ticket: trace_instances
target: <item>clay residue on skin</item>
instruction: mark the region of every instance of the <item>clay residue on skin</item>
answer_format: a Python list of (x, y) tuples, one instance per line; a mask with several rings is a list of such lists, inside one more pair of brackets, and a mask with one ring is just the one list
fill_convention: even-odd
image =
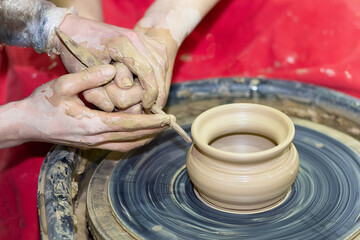
[(57, 30), (57, 34), (58, 34), (62, 41), (71, 53), (75, 55), (82, 63), (88, 67), (90, 67), (97, 66), (102, 64), (102, 62), (91, 54), (89, 54), (89, 52), (86, 48), (82, 46), (77, 44), (74, 40), (70, 38), (65, 34)]
[(76, 119), (78, 120), (82, 120), (84, 116), (89, 117), (87, 118), (92, 118), (88, 115), (83, 115), (81, 110), (73, 107), (69, 107), (65, 109), (65, 113), (66, 115)]
[(139, 25), (135, 26), (135, 31), (138, 32), (143, 42), (149, 49), (152, 55), (148, 59), (154, 67), (154, 72), (156, 79), (159, 93), (155, 104), (161, 107), (165, 105), (171, 82), (171, 77), (172, 73), (173, 65), (178, 48), (178, 45), (171, 35), (169, 29), (159, 28), (144, 28)]
[(192, 26), (195, 26), (200, 22), (201, 18), (199, 11), (198, 11), (194, 9), (189, 9), (178, 7), (174, 9), (173, 9), (167, 14), (166, 19), (168, 26), (167, 28), (169, 29), (172, 36), (179, 46), (184, 38), (184, 34), (186, 37), (191, 32), (193, 28)]
[(97, 87), (99, 88), (95, 88), (87, 90), (84, 92), (83, 93), (84, 98), (89, 102), (90, 102), (99, 108), (106, 112), (111, 112), (114, 110), (115, 106), (111, 100), (105, 89), (105, 87)]
[[(71, 131), (74, 131), (74, 129), (68, 129), (66, 125), (59, 127), (60, 126), (53, 127), (54, 123), (54, 119), (57, 119), (57, 122), (69, 123), (69, 126), (74, 126), (72, 122), (70, 125), (69, 121), (76, 121), (76, 125), (79, 127), (79, 131), (83, 131), (84, 126), (88, 127), (87, 131), (96, 132), (102, 129), (111, 129), (102, 122), (100, 118), (93, 114), (91, 110), (85, 111), (82, 105), (78, 106), (74, 103), (70, 101), (67, 101), (56, 95), (51, 87), (45, 85), (38, 90), (42, 93), (34, 96), (34, 102), (37, 102), (37, 109), (40, 113), (45, 112), (47, 113), (47, 117), (41, 120), (33, 121), (34, 127), (42, 134), (42, 138), (46, 136), (51, 138), (57, 137), (53, 134), (56, 132), (61, 132), (62, 135), (66, 134)], [(54, 132), (49, 136), (49, 132), (44, 131), (44, 129), (49, 129)], [(72, 140), (76, 139), (77, 135), (73, 133), (74, 135)], [(40, 100), (37, 98), (45, 98), (47, 101)]]
[(116, 84), (118, 86), (123, 89), (127, 89), (131, 88), (134, 84), (133, 76), (131, 72), (125, 64), (123, 63), (116, 62), (114, 65), (116, 67), (117, 71), (114, 81)]
[[(150, 123), (150, 126), (152, 122), (147, 122), (153, 120), (147, 120), (135, 122), (133, 120), (131, 117), (127, 117), (127, 115), (124, 115), (120, 117), (117, 116), (104, 118), (102, 119), (103, 123), (104, 123), (111, 128), (113, 126), (121, 126), (123, 130), (143, 129), (145, 125), (148, 128)], [(171, 117), (167, 115), (157, 114), (158, 118), (162, 121), (160, 126), (165, 126), (169, 124), (170, 124), (171, 118)], [(154, 123), (154, 128), (157, 124), (158, 123)]]
[[(167, 29), (170, 31), (172, 38), (176, 41), (178, 46), (180, 46), (185, 37), (186, 37), (201, 20), (201, 14), (199, 10), (197, 10), (202, 8), (193, 5), (197, 5), (194, 1), (184, 0), (179, 4), (175, 6), (171, 6), (170, 4), (174, 4), (166, 1), (158, 1), (150, 8), (142, 19), (138, 23), (140, 27), (147, 28), (151, 28), (153, 27)], [(165, 8), (168, 11), (160, 11)], [(156, 18), (152, 17), (156, 14)]]
[(43, 93), (45, 98), (53, 107), (57, 107), (61, 104), (61, 100), (54, 94), (54, 90), (53, 87), (46, 86), (45, 88), (44, 84), (41, 88), (42, 88), (41, 93)]
[(106, 52), (106, 49), (104, 45), (102, 44), (102, 40), (98, 38), (88, 38), (87, 36), (79, 35), (81, 34), (77, 34), (73, 36), (72, 35), (72, 39), (80, 45), (88, 49), (92, 49), (92, 51), (100, 53), (99, 57), (105, 50)]
[(143, 104), (144, 108), (149, 108), (155, 103), (158, 93), (158, 85), (156, 79), (155, 73), (154, 66), (149, 63), (145, 58), (151, 56), (146, 48), (141, 44), (137, 44), (139, 41), (130, 41), (129, 37), (122, 36), (116, 38), (108, 39), (107, 42), (108, 48), (110, 52), (110, 55), (114, 60), (122, 62), (131, 70), (131, 72), (135, 73), (139, 79), (142, 86), (145, 90), (143, 97)]

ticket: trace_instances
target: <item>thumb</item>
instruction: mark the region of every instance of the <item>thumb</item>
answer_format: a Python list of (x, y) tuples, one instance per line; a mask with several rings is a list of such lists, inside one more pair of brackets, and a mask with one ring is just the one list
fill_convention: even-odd
[(111, 65), (103, 65), (100, 66), (89, 68), (77, 73), (69, 74), (63, 76), (57, 79), (55, 86), (55, 89), (62, 95), (76, 95), (79, 93), (89, 89), (95, 88), (104, 84), (105, 84), (113, 79), (116, 73), (116, 68)]

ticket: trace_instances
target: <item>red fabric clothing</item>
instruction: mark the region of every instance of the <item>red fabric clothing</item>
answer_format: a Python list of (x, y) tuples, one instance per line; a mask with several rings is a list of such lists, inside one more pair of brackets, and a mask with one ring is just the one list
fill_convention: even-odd
[[(194, 31), (184, 42), (177, 56), (173, 76), (173, 82), (223, 76), (259, 76), (302, 81), (336, 89), (360, 98), (360, 47), (358, 39), (360, 39), (360, 2), (353, 0), (304, 0), (300, 1), (280, 0), (256, 0), (248, 1), (222, 0), (204, 19)], [(50, 145), (37, 143), (32, 143), (0, 151), (0, 231), (0, 239), (39, 239), (36, 200), (37, 179), (42, 161)], [(65, 73), (65, 70), (58, 57), (52, 59), (45, 54), (40, 55), (29, 49), (21, 49), (12, 47), (0, 50), (0, 104), (25, 98), (38, 86)], [(103, 1), (105, 22), (123, 27), (132, 28), (153, 1), (149, 0), (111, 0)]]

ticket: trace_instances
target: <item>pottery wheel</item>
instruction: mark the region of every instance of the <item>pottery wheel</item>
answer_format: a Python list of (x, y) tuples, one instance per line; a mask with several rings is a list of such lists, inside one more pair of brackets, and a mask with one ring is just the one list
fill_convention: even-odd
[[(300, 168), (299, 173), (290, 193), (282, 204), (266, 212), (251, 214), (240, 214), (221, 211), (205, 204), (197, 197), (187, 174), (185, 165), (186, 155), (190, 145), (186, 143), (173, 131), (167, 131), (159, 136), (150, 144), (132, 152), (116, 164), (112, 161), (105, 161), (98, 167), (89, 186), (88, 201), (90, 227), (96, 238), (112, 238), (116, 235), (129, 238), (152, 239), (324, 239), (342, 239), (356, 237), (359, 227), (360, 199), (360, 143), (355, 139), (336, 130), (306, 120), (294, 119), (296, 130), (294, 142), (300, 156)], [(190, 126), (186, 125), (185, 130), (190, 133)]]

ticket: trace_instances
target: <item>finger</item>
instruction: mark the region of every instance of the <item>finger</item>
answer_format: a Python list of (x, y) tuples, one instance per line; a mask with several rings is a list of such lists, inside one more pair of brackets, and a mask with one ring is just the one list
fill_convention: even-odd
[[(170, 80), (168, 84), (166, 81), (166, 76), (167, 72), (166, 71), (168, 67), (166, 51), (165, 47), (155, 40), (150, 39), (146, 39), (140, 36), (142, 39), (144, 44), (151, 53), (151, 54), (148, 59), (149, 63), (150, 62), (154, 69), (155, 78), (157, 83), (158, 89), (158, 95), (156, 101), (156, 105), (162, 108), (166, 103), (168, 93), (170, 85)], [(160, 53), (165, 54), (162, 56), (159, 54)], [(171, 79), (170, 75), (168, 79)]]
[[(87, 68), (82, 62), (73, 55), (64, 44), (61, 44), (60, 50), (61, 54), (60, 54), (62, 62), (68, 71), (68, 72), (72, 73), (79, 72)], [(111, 60), (108, 53), (107, 54), (106, 49), (103, 51), (97, 50), (92, 48), (88, 48), (88, 43), (87, 41), (83, 42), (80, 42), (80, 43), (76, 41), (79, 45), (85, 48), (92, 53), (105, 64), (109, 64)]]
[(121, 111), (125, 113), (128, 113), (139, 114), (143, 113), (143, 109), (141, 104), (137, 104), (135, 105), (134, 105), (126, 109), (122, 109)]
[(120, 143), (116, 142), (112, 142), (101, 144), (94, 146), (96, 148), (109, 150), (123, 152), (127, 152), (134, 149), (142, 146), (149, 143), (153, 138), (148, 138), (150, 139), (145, 139), (137, 141), (131, 142), (122, 142)]
[(115, 67), (111, 65), (104, 65), (95, 67), (83, 70), (83, 71), (76, 73), (64, 75), (56, 80), (54, 87), (57, 92), (62, 95), (74, 96), (83, 91), (90, 89), (95, 88), (104, 84), (108, 82), (114, 78), (116, 71)]
[(103, 44), (100, 44), (100, 46), (95, 47), (95, 46), (90, 47), (87, 41), (83, 42), (81, 42), (80, 45), (85, 48), (87, 48), (87, 50), (91, 52), (94, 56), (105, 64), (110, 64), (111, 60), (111, 59), (108, 53), (106, 48), (104, 48), (101, 46)]
[(155, 102), (157, 98), (158, 93), (156, 79), (153, 68), (146, 59), (148, 54), (144, 55), (140, 53), (138, 49), (133, 45), (127, 37), (123, 36), (122, 37), (114, 38), (108, 40), (108, 46), (110, 55), (113, 60), (123, 62), (132, 72), (136, 74), (139, 79), (141, 84), (145, 91), (143, 96), (142, 103), (145, 108), (150, 108)]
[(100, 111), (94, 110), (89, 109), (85, 107), (81, 107), (83, 112), (90, 116), (96, 116), (100, 118), (100, 120), (108, 127), (103, 127), (92, 134), (114, 131), (132, 131), (144, 129), (147, 129), (163, 127), (170, 124), (171, 120), (175, 116), (166, 114), (133, 114), (118, 112), (114, 112), (108, 113)]
[(146, 47), (151, 53), (151, 54), (159, 67), (160, 66), (164, 74), (163, 78), (164, 76), (165, 78), (165, 73), (168, 66), (168, 63), (166, 47), (155, 39), (147, 38), (146, 38), (141, 35), (139, 35), (139, 36)]
[(156, 135), (154, 135), (149, 136), (149, 137), (135, 141), (119, 142), (116, 141), (97, 144), (88, 143), (75, 141), (71, 142), (72, 141), (62, 141), (60, 140), (54, 141), (54, 143), (69, 146), (77, 147), (81, 149), (87, 149), (94, 148), (108, 150), (124, 152), (127, 152), (138, 147), (140, 147), (150, 142), (155, 136)]
[(131, 88), (126, 90), (120, 88), (114, 83), (116, 82), (112, 82), (103, 87), (104, 88), (111, 101), (114, 105), (120, 109), (125, 109), (136, 104), (141, 102), (143, 93), (143, 88), (139, 85), (135, 85)]
[(61, 48), (61, 60), (68, 72), (73, 73), (79, 72), (87, 68), (87, 67), (78, 60), (62, 43)]
[(123, 89), (128, 89), (132, 87), (134, 83), (133, 82), (133, 76), (131, 72), (128, 67), (124, 64), (119, 62), (117, 62), (113, 65), (116, 67), (117, 72), (114, 80), (117, 86)]
[(87, 142), (93, 142), (98, 144), (108, 142), (112, 142), (133, 141), (151, 137), (169, 128), (166, 125), (165, 127), (161, 127), (153, 129), (146, 129), (129, 132), (111, 132), (98, 134), (91, 136), (87, 136), (86, 139)]
[(84, 95), (85, 100), (91, 103), (100, 109), (106, 112), (111, 112), (113, 111), (115, 107), (108, 95), (104, 87), (100, 87), (88, 90), (87, 90), (83, 92), (83, 97)]

